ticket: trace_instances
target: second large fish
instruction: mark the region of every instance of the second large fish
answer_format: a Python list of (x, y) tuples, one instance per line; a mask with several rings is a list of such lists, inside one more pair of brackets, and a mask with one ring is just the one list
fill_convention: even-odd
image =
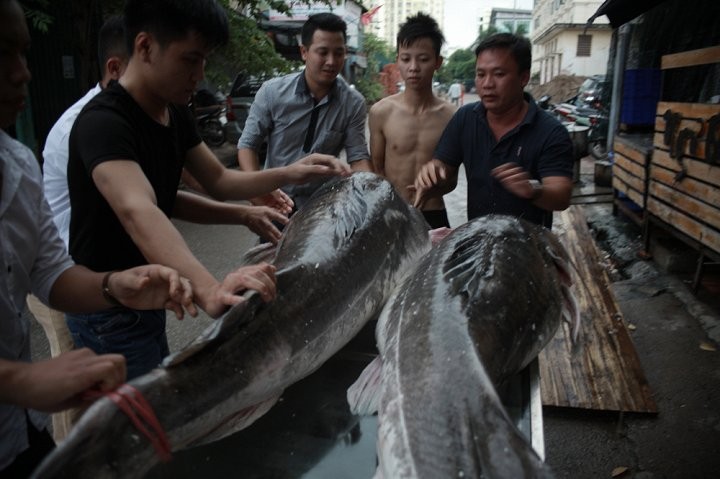
[(454, 231), (429, 253), (397, 289), (383, 310), (378, 323), (377, 337), (381, 360), (371, 364), (348, 394), (352, 410), (368, 413), (377, 407), (379, 426), (378, 438), (379, 476), (387, 478), (520, 478), (551, 477), (550, 472), (509, 418), (496, 392), (496, 387), (531, 361), (552, 337), (564, 313), (573, 316), (574, 302), (568, 290), (567, 257), (564, 249), (551, 232), (542, 227), (508, 216), (488, 216), (473, 220)]
[[(230, 432), (268, 408), (285, 388), (314, 371), (353, 337), (371, 317), (376, 316), (392, 290), (403, 276), (430, 247), (426, 223), (419, 212), (409, 207), (388, 182), (370, 173), (357, 173), (348, 178), (325, 186), (293, 217), (284, 234), (273, 262), (277, 268), (277, 299), (265, 305), (252, 293), (247, 301), (233, 308), (195, 343), (169, 360), (166, 365), (130, 382), (147, 399), (167, 433), (172, 449), (180, 449)], [(68, 437), (42, 464), (35, 477), (101, 478), (116, 477), (141, 477), (157, 460), (154, 450), (108, 398), (96, 402), (84, 415)]]

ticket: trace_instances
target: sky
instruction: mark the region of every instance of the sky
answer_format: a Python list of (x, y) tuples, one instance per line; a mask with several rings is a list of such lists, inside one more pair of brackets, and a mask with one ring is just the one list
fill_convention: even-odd
[(467, 48), (476, 38), (479, 24), (478, 19), (485, 11), (489, 12), (493, 7), (498, 8), (505, 8), (532, 9), (533, 0), (445, 0), (445, 7), (443, 32), (446, 38), (446, 44), (449, 50), (454, 50), (460, 48)]

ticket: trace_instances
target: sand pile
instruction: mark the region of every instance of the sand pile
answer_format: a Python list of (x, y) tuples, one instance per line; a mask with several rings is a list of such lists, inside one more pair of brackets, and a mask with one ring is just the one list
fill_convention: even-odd
[(579, 87), (587, 77), (581, 76), (559, 75), (545, 84), (533, 86), (528, 88), (529, 92), (535, 100), (548, 93), (551, 97), (550, 102), (556, 104), (564, 102), (576, 95)]

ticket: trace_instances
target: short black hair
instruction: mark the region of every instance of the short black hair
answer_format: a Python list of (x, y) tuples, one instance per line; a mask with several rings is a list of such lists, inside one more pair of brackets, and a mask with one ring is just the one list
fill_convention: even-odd
[(124, 9), (128, 52), (132, 55), (135, 39), (140, 32), (146, 31), (154, 35), (161, 46), (166, 47), (170, 42), (183, 39), (192, 31), (197, 32), (205, 41), (207, 47), (212, 48), (227, 44), (229, 37), (229, 28), (227, 15), (223, 7), (214, 0), (128, 0)]
[(401, 47), (409, 47), (418, 40), (422, 38), (429, 38), (432, 42), (435, 50), (436, 56), (440, 57), (440, 52), (442, 45), (445, 41), (443, 33), (441, 32), (437, 22), (430, 16), (421, 12), (414, 16), (408, 17), (406, 22), (402, 24), (397, 35), (397, 52)]
[(335, 14), (326, 12), (317, 14), (311, 15), (306, 22), (302, 25), (301, 38), (302, 43), (307, 49), (311, 45), (314, 34), (317, 29), (331, 32), (341, 32), (346, 43), (347, 39), (347, 27), (346, 23), (342, 18)]
[(128, 55), (126, 45), (124, 18), (120, 15), (113, 15), (107, 19), (99, 30), (98, 39), (98, 60), (101, 70), (110, 57), (117, 56), (126, 59)]
[(516, 61), (519, 67), (519, 72), (529, 71), (531, 67), (531, 46), (530, 42), (527, 38), (517, 35), (509, 33), (498, 33), (488, 37), (479, 44), (475, 50), (476, 58), (485, 50), (498, 48), (510, 50), (511, 54)]

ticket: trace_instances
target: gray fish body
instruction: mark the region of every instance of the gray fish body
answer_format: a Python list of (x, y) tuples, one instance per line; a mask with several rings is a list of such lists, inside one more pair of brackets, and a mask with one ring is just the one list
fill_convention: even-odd
[[(165, 365), (131, 382), (147, 398), (168, 436), (174, 451), (232, 432), (234, 417), (238, 412), (278, 396), (285, 388), (313, 372), (352, 338), (370, 318), (377, 316), (389, 293), (421, 256), (430, 249), (426, 224), (419, 213), (408, 206), (387, 181), (368, 172), (326, 185), (289, 223), (275, 257), (278, 296), (270, 303), (262, 303), (257, 294), (248, 294), (248, 301), (233, 308), (189, 347), (167, 360)], [(69, 477), (73, 478), (140, 477), (158, 461), (148, 442), (110, 400), (103, 398), (95, 403), (84, 415), (66, 440), (43, 463), (33, 477)]]
[(378, 446), (380, 470), (386, 478), (493, 478), (550, 477), (550, 473), (508, 417), (494, 388), (530, 362), (553, 335), (561, 319), (564, 301), (561, 280), (554, 260), (566, 253), (548, 230), (510, 217), (492, 216), (477, 219), (457, 229), (424, 258), (395, 292), (381, 314), (377, 328), (378, 345), (382, 361)]

